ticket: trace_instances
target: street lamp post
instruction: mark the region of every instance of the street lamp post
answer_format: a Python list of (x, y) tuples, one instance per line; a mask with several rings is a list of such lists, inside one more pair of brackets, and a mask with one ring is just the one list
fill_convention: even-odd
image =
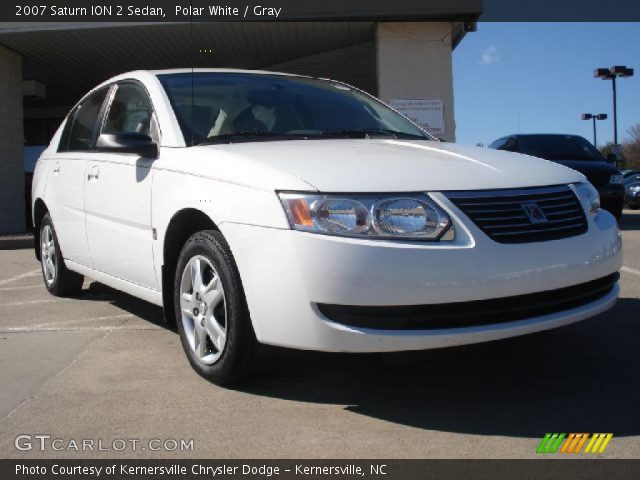
[(584, 113), (581, 116), (582, 120), (593, 120), (593, 144), (597, 149), (597, 141), (596, 124), (596, 120), (604, 120), (608, 118), (607, 114), (602, 113), (598, 114)]
[(610, 68), (598, 68), (594, 70), (594, 77), (606, 80), (612, 80), (613, 102), (613, 113), (614, 135), (614, 144), (618, 145), (617, 126), (617, 103), (616, 80), (617, 77), (621, 77), (626, 78), (634, 75), (634, 70), (625, 66), (614, 66)]

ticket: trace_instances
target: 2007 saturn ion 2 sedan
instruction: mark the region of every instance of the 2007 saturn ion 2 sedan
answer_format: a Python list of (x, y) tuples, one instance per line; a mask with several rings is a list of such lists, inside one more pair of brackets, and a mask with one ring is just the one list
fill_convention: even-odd
[(37, 164), (33, 181), (33, 215), (38, 256), (47, 290), (57, 296), (79, 293), (85, 276), (163, 307), (166, 321), (176, 324), (188, 360), (199, 374), (221, 385), (236, 382), (247, 372), (258, 343), (303, 349), (345, 352), (376, 352), (426, 349), (488, 341), (554, 328), (600, 314), (617, 301), (622, 240), (614, 216), (600, 209), (597, 191), (576, 170), (521, 154), (442, 143), (367, 93), (336, 81), (258, 71), (192, 69), (134, 72), (118, 76), (94, 88), (73, 108)]

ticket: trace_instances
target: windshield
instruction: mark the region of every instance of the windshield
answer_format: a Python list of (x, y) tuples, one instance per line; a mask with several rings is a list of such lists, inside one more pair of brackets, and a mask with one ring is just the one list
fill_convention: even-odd
[(603, 156), (600, 153), (593, 145), (583, 138), (578, 136), (550, 135), (527, 135), (518, 137), (518, 142), (517, 151), (522, 153), (550, 160), (584, 160), (605, 161)]
[(220, 141), (244, 141), (331, 138), (335, 137), (362, 138), (369, 136), (381, 136), (433, 140), (430, 136), (400, 115), (373, 98), (338, 82), (291, 76), (246, 73), (196, 72), (158, 75), (172, 105), (184, 136), (185, 142), (189, 146)]

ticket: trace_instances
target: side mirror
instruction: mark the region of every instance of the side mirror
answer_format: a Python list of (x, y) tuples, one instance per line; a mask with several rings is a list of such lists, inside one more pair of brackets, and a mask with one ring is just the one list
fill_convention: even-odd
[(123, 132), (119, 133), (109, 134), (104, 133), (99, 136), (96, 145), (96, 150), (100, 152), (119, 153), (129, 153), (136, 154), (144, 158), (150, 158), (154, 159), (158, 158), (159, 153), (157, 144), (146, 134), (131, 132)]
[(608, 153), (610, 154), (607, 154), (606, 159), (607, 162), (615, 165), (617, 162), (617, 155), (612, 153)]

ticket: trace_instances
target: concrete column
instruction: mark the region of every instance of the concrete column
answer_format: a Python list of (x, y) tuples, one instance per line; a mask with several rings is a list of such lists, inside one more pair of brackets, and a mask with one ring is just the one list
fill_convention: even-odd
[(448, 22), (379, 22), (377, 26), (376, 38), (377, 52), (378, 96), (387, 103), (392, 99), (412, 99), (441, 98), (444, 102), (445, 135), (439, 135), (447, 141), (455, 141), (455, 127), (453, 102), (452, 53), (452, 25)]
[(23, 127), (22, 60), (20, 55), (0, 45), (0, 233), (17, 233), (25, 231), (26, 224), (25, 219), (23, 149), (24, 140)]

